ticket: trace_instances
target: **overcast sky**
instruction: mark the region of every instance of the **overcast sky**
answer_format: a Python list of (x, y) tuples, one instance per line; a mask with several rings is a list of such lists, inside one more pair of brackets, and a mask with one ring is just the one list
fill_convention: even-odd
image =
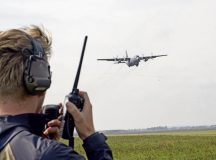
[[(45, 104), (55, 104), (63, 101), (65, 96), (70, 92), (72, 88), (85, 34), (88, 35), (88, 39), (79, 86), (79, 90), (86, 90), (89, 94), (93, 105), (95, 126), (96, 130), (109, 129), (124, 129), (143, 128), (159, 126), (210, 125), (216, 124), (216, 102), (215, 98), (216, 94), (216, 48), (215, 44), (216, 40), (216, 23), (215, 19), (216, 15), (216, 1), (212, 0), (118, 0), (96, 0), (86, 1), (82, 0), (78, 1), (72, 0), (39, 0), (35, 1), (31, 0), (0, 0), (0, 30), (27, 26), (31, 24), (42, 25), (52, 33), (53, 39), (53, 54), (50, 62), (53, 74), (52, 85), (48, 92), (45, 100)], [(127, 50), (129, 56), (138, 55), (167, 54), (167, 57), (162, 57), (140, 63), (139, 67), (128, 67), (124, 64), (114, 64), (111, 62), (102, 62), (95, 60), (98, 58), (109, 58), (125, 56), (125, 50)]]

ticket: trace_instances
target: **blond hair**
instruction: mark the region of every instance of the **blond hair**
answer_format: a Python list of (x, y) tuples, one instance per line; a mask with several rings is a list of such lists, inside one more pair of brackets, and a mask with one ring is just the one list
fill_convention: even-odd
[(46, 58), (50, 57), (51, 53), (51, 43), (52, 43), (50, 34), (49, 34), (44, 28), (33, 25), (32, 26), (16, 29), (12, 29), (4, 31), (0, 31), (0, 97), (7, 96), (12, 96), (15, 98), (22, 98), (28, 94), (25, 90), (23, 83), (23, 78), (24, 66), (25, 60), (22, 51), (25, 48), (29, 50), (30, 50), (34, 49), (32, 47), (31, 38), (38, 40), (41, 44), (45, 52)]

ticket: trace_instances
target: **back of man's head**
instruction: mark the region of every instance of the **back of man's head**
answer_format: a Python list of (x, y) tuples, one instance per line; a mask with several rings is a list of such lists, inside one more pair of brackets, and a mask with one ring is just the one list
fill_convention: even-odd
[(41, 28), (37, 26), (29, 26), (31, 27), (27, 27), (18, 29), (12, 29), (4, 31), (0, 31), (0, 96), (1, 98), (5, 97), (12, 97), (15, 99), (21, 99), (25, 98), (28, 94), (26, 90), (25, 91), (23, 76), (26, 58), (23, 54), (23, 50), (24, 48), (31, 51), (33, 49), (32, 42), (32, 38), (40, 42), (44, 50), (46, 60), (51, 54), (51, 36)]

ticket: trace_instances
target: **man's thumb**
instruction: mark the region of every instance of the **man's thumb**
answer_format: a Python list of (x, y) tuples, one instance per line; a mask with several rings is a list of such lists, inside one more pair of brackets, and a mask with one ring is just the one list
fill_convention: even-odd
[(75, 121), (79, 119), (80, 117), (80, 112), (74, 104), (70, 102), (67, 102), (66, 105), (68, 111), (73, 117)]

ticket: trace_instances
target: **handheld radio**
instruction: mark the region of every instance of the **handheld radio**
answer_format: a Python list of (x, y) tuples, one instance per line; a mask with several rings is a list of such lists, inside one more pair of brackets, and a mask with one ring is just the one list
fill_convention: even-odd
[[(79, 89), (77, 89), (78, 84), (79, 80), (80, 73), (82, 65), (83, 58), (87, 41), (88, 36), (85, 36), (84, 42), (81, 54), (79, 65), (77, 71), (77, 72), (74, 83), (72, 90), (72, 91), (68, 96), (68, 100), (74, 104), (75, 104), (77, 108), (81, 111), (82, 111), (83, 107), (84, 101), (79, 95)], [(62, 138), (69, 140), (69, 147), (70, 145), (73, 149), (74, 147), (74, 141), (73, 134), (75, 125), (74, 122), (73, 118), (67, 111), (64, 118), (65, 122), (62, 135)]]
[[(83, 100), (82, 97), (79, 96), (79, 89), (77, 88), (79, 80), (80, 73), (85, 50), (88, 37), (86, 35), (84, 41), (79, 64), (77, 71), (77, 72), (72, 90), (72, 91), (67, 97), (69, 101), (76, 105), (77, 108), (81, 111), (82, 111), (84, 102), (84, 98)], [(74, 120), (70, 113), (67, 110), (63, 118), (64, 123), (63, 124), (62, 138), (65, 139), (69, 140), (69, 147), (70, 145), (73, 149), (74, 147), (74, 139), (73, 134), (75, 125)], [(58, 117), (58, 116), (55, 111), (52, 111), (56, 109), (57, 110), (59, 109), (58, 105), (46, 105), (43, 112), (54, 119)], [(53, 114), (51, 113), (55, 113), (55, 117), (56, 115), (57, 117), (54, 118), (54, 116), (48, 114)], [(48, 110), (53, 110), (51, 111)]]

